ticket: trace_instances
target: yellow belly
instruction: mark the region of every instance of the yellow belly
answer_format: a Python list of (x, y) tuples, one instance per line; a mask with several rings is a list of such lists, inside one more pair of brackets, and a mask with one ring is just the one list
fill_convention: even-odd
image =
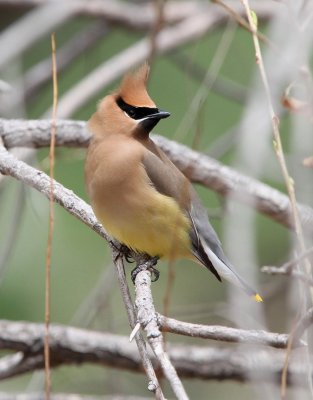
[(131, 203), (126, 206), (125, 202), (119, 211), (118, 205), (112, 209), (107, 209), (95, 210), (98, 218), (111, 236), (112, 236), (130, 248), (140, 252), (144, 252), (152, 256), (157, 256), (172, 260), (190, 255), (190, 251), (191, 245), (189, 235), (190, 225), (190, 221), (182, 212), (175, 200), (154, 191), (153, 195), (150, 199), (145, 198), (144, 204), (137, 205), (134, 207)]

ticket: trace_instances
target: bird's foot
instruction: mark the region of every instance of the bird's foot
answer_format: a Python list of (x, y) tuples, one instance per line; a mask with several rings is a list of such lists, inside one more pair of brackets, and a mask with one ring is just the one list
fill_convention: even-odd
[(151, 281), (154, 282), (158, 280), (160, 275), (160, 272), (155, 268), (154, 267), (157, 263), (159, 259), (160, 258), (156, 256), (156, 257), (149, 258), (146, 262), (137, 264), (137, 265), (131, 272), (131, 277), (133, 284), (135, 284), (135, 280), (138, 273), (146, 270), (150, 271), (151, 275)]

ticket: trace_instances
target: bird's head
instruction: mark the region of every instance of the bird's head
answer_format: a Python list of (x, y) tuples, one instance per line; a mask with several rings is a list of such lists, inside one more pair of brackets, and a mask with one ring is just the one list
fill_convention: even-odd
[(92, 117), (89, 123), (90, 130), (94, 133), (104, 134), (117, 133), (124, 134), (130, 136), (142, 135), (147, 135), (161, 119), (166, 118), (171, 114), (157, 108), (147, 92), (146, 86), (149, 73), (149, 66), (145, 63), (135, 72), (129, 73), (125, 75), (120, 86), (117, 91), (107, 96), (99, 102), (97, 111)]

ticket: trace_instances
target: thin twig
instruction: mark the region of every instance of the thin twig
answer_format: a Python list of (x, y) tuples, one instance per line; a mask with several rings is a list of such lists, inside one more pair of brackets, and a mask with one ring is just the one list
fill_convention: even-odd
[[(218, 4), (228, 12), (238, 24), (248, 31), (248, 32), (253, 33), (253, 30), (242, 16), (229, 5), (221, 0), (211, 0), (215, 3)], [(273, 45), (265, 35), (259, 32), (256, 32), (257, 37), (262, 41), (267, 44), (273, 46)]]
[(44, 348), (45, 358), (45, 396), (46, 400), (50, 400), (51, 386), (50, 361), (49, 340), (50, 309), (51, 287), (51, 267), (52, 247), (52, 243), (54, 227), (54, 177), (55, 155), (56, 120), (57, 116), (58, 83), (57, 78), (56, 51), (55, 33), (51, 33), (52, 56), (53, 100), (53, 108), (51, 128), (49, 159), (50, 165), (50, 184), (49, 207), (49, 217), (48, 238), (46, 254), (45, 285), (45, 344)]

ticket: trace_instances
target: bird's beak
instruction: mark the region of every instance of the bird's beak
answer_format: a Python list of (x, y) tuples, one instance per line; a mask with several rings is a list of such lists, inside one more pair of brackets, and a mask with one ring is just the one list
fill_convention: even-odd
[(157, 119), (157, 120), (166, 118), (170, 116), (170, 113), (166, 111), (159, 110), (157, 113), (149, 115), (147, 118), (152, 119)]
[(139, 124), (140, 128), (141, 128), (147, 133), (149, 133), (159, 121), (161, 119), (162, 119), (166, 118), (170, 116), (170, 113), (165, 111), (159, 110), (158, 112), (153, 114), (149, 115), (140, 121)]

